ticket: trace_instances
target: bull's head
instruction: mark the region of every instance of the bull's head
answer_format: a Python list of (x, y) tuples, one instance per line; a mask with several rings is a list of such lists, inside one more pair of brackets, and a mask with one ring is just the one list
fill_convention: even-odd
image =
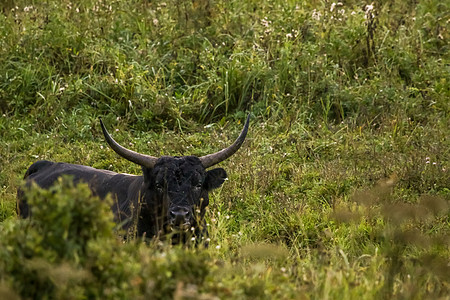
[(195, 235), (204, 237), (206, 230), (203, 218), (205, 213), (205, 209), (209, 203), (208, 192), (221, 186), (228, 176), (223, 168), (207, 169), (223, 161), (235, 153), (241, 146), (245, 139), (248, 130), (250, 114), (239, 136), (232, 145), (218, 152), (201, 157), (191, 156), (174, 157), (164, 156), (159, 158), (135, 152), (120, 145), (111, 137), (100, 120), (103, 133), (109, 145), (117, 154), (130, 161), (142, 166), (144, 177), (144, 186), (142, 198), (141, 219), (146, 218), (151, 219), (150, 224), (138, 226), (138, 234), (157, 235), (174, 231), (183, 232), (193, 230)]

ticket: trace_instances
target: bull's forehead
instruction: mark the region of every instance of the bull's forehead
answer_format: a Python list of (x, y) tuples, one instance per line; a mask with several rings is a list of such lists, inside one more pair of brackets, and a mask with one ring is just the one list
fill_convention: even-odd
[(201, 180), (201, 179), (205, 173), (205, 168), (203, 167), (199, 158), (195, 156), (171, 157), (168, 156), (159, 158), (154, 168), (154, 174), (156, 175), (156, 179), (160, 180), (165, 177), (175, 178), (180, 179), (190, 178), (194, 180)]

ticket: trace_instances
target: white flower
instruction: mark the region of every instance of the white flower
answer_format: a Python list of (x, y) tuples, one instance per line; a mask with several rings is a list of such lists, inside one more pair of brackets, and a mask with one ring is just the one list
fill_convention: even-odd
[(334, 1), (331, 5), (330, 12), (333, 12), (334, 8), (335, 8), (336, 4)]
[(264, 17), (261, 21), (261, 24), (265, 27), (269, 27), (269, 26), (271, 22), (272, 21), (269, 21), (265, 18)]

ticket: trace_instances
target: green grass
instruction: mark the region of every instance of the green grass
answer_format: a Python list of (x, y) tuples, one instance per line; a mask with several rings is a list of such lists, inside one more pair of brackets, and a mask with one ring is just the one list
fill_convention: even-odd
[[(68, 298), (283, 299), (447, 299), (449, 294), (450, 168), (449, 4), (436, 0), (375, 2), (372, 11), (361, 1), (346, 1), (344, 5), (323, 1), (142, 1), (57, 1), (5, 1), (0, 4), (0, 114), (0, 298)], [(222, 164), (230, 179), (212, 195), (207, 216), (212, 240), (208, 249), (182, 249), (165, 245), (118, 242), (109, 223), (110, 213), (74, 207), (73, 200), (95, 202), (80, 191), (63, 185), (53, 194), (35, 191), (42, 215), (30, 224), (15, 217), (16, 192), (29, 165), (39, 159), (77, 163), (119, 172), (140, 174), (140, 168), (116, 156), (105, 144), (98, 121), (100, 115), (116, 140), (134, 150), (153, 155), (205, 155), (229, 145), (237, 135), (248, 111), (253, 113), (249, 135), (241, 150)], [(64, 235), (60, 229), (77, 225), (80, 217), (99, 230), (78, 236)], [(59, 214), (45, 214), (45, 207)], [(60, 242), (51, 238), (63, 234)]]

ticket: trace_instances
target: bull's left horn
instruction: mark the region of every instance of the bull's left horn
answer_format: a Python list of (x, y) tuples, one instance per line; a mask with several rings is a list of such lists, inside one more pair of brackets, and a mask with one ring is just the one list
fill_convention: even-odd
[(232, 145), (222, 150), (212, 154), (207, 155), (200, 157), (200, 161), (205, 168), (208, 168), (223, 161), (228, 158), (232, 155), (240, 148), (244, 141), (246, 137), (248, 131), (250, 118), (250, 114), (249, 114), (245, 123), (244, 127), (239, 136)]
[(106, 140), (109, 145), (117, 154), (126, 159), (139, 165), (149, 168), (153, 168), (159, 158), (155, 157), (138, 153), (128, 149), (118, 144), (110, 135), (103, 124), (101, 118), (99, 118), (101, 127)]

